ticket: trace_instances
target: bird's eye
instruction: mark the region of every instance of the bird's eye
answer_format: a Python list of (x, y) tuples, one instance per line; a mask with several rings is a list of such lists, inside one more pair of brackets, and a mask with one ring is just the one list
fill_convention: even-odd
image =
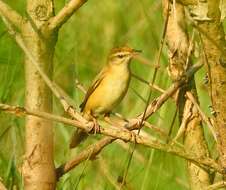
[(120, 54), (116, 57), (123, 58), (125, 56), (121, 54)]

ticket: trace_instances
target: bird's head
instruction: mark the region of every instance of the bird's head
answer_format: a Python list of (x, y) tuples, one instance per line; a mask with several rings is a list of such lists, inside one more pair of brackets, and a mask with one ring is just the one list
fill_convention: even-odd
[(132, 58), (137, 55), (137, 54), (141, 52), (141, 50), (136, 50), (126, 46), (123, 47), (113, 48), (111, 51), (109, 56), (108, 59), (109, 64), (114, 65), (129, 64)]

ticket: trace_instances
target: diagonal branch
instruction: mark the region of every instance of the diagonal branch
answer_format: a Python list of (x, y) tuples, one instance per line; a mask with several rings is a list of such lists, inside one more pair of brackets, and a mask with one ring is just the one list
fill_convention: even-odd
[(202, 119), (207, 125), (213, 136), (215, 141), (217, 141), (217, 137), (216, 133), (215, 129), (216, 131), (216, 127), (213, 126), (206, 115), (205, 114), (201, 109), (199, 105), (195, 99), (192, 93), (190, 92), (186, 92), (187, 97), (188, 97), (195, 106), (197, 109)]
[(15, 31), (7, 19), (3, 16), (2, 17), (2, 18), (6, 25), (8, 29), (10, 34), (12, 35), (19, 46), (24, 52), (27, 57), (31, 60), (31, 62), (36, 68), (38, 72), (45, 82), (48, 87), (50, 88), (54, 95), (58, 98), (64, 109), (70, 116), (78, 120), (84, 124), (88, 122), (69, 104), (59, 91), (59, 87), (48, 78), (48, 77), (43, 71), (40, 67), (35, 58), (30, 52), (28, 48), (26, 46), (22, 37), (19, 33)]
[(0, 189), (3, 190), (7, 190), (4, 184), (2, 182), (0, 177)]
[(76, 11), (85, 3), (86, 3), (87, 0), (72, 0), (64, 6), (57, 15), (53, 17), (49, 20), (49, 24), (48, 25), (50, 30), (54, 30), (60, 28), (73, 14)]
[(19, 29), (21, 29), (21, 26), (25, 21), (21, 15), (14, 10), (1, 0), (0, 1), (0, 15), (3, 16), (8, 20), (15, 26)]
[(226, 181), (219, 181), (221, 182), (217, 182), (207, 187), (205, 190), (216, 190), (221, 188), (225, 188), (226, 186)]
[[(169, 153), (176, 155), (189, 161), (199, 166), (206, 168), (210, 168), (220, 173), (224, 173), (224, 171), (214, 160), (210, 158), (200, 157), (195, 156), (182, 148), (165, 144), (155, 139), (145, 137), (131, 132), (132, 128), (130, 128), (127, 130), (123, 128), (119, 128), (114, 126), (110, 127), (104, 127), (100, 128), (100, 133), (114, 138), (105, 137), (101, 140), (95, 144), (91, 145), (86, 149), (84, 150), (78, 155), (73, 159), (69, 161), (64, 165), (58, 168), (57, 173), (58, 171), (58, 178), (72, 169), (83, 161), (87, 159), (92, 159), (108, 144), (112, 142), (116, 139), (120, 139), (129, 142), (135, 142), (139, 144), (143, 145), (147, 147), (157, 149)], [(24, 108), (14, 106), (10, 106), (5, 104), (0, 104), (0, 109), (7, 112), (12, 113), (18, 116), (24, 116), (28, 114), (31, 115), (44, 118), (49, 120), (56, 121), (71, 125), (87, 131), (89, 130), (89, 125), (84, 126), (84, 125), (77, 121), (59, 116), (55, 116), (55, 115), (44, 112), (35, 111), (31, 111)]]
[(77, 155), (76, 156), (76, 157), (68, 161), (64, 164), (63, 164), (59, 167), (56, 169), (57, 179), (58, 179), (65, 174), (73, 169), (78, 165), (89, 158), (90, 157), (91, 159), (95, 157), (101, 150), (109, 144), (113, 142), (113, 141), (117, 139), (115, 139), (111, 137), (105, 137), (103, 138), (94, 144), (89, 145), (89, 146)]
[(50, 113), (39, 111), (35, 111), (27, 109), (22, 107), (16, 106), (12, 106), (5, 104), (0, 103), (0, 110), (13, 114), (14, 114), (17, 116), (22, 116), (29, 115), (38, 117), (49, 120), (57, 122), (60, 122), (69, 125), (77, 127), (84, 130), (88, 132), (92, 129), (92, 125), (89, 124), (91, 123), (86, 123), (86, 125), (83, 125), (83, 123), (79, 121), (71, 119), (70, 119), (60, 116), (55, 115)]
[(174, 82), (172, 86), (171, 86), (160, 96), (156, 99), (154, 100), (148, 105), (146, 113), (143, 113), (138, 116), (138, 119), (142, 120), (140, 119), (144, 116), (142, 115), (145, 114), (145, 120), (151, 116), (164, 102), (176, 92), (179, 88), (180, 87), (187, 83), (187, 82), (194, 74), (197, 71), (204, 65), (202, 64), (196, 64), (192, 66), (191, 66), (188, 70), (179, 81)]

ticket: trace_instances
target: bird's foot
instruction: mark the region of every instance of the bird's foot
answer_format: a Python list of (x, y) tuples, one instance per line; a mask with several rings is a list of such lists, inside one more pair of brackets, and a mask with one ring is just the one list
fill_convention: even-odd
[(100, 126), (95, 118), (93, 120), (93, 126), (91, 130), (92, 133), (95, 134), (100, 133)]

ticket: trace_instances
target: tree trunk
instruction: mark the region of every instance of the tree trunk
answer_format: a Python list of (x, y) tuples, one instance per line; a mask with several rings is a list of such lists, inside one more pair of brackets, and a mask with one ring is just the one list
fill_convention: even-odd
[[(164, 0), (164, 8), (165, 18), (169, 14), (168, 23), (166, 35), (169, 52), (169, 64), (168, 68), (169, 74), (174, 81), (180, 80), (183, 76), (185, 72), (191, 64), (189, 59), (191, 51), (191, 45), (189, 45), (188, 35), (186, 29), (185, 15), (184, 10), (184, 6), (176, 2), (174, 7), (171, 3), (168, 8), (169, 0)], [(180, 89), (178, 93), (178, 97), (179, 117), (181, 125), (177, 135), (179, 137), (182, 133), (180, 135), (181, 128), (184, 128), (184, 146), (195, 155), (199, 157), (208, 157), (209, 153), (207, 147), (204, 137), (203, 130), (201, 123), (201, 120), (199, 116), (198, 111), (194, 106), (190, 100), (185, 97), (185, 93), (189, 91), (196, 97), (196, 93), (195, 82), (193, 78), (187, 86)], [(208, 172), (204, 170), (196, 165), (188, 161), (187, 165), (190, 187), (191, 190), (201, 190), (208, 186), (210, 183)], [(169, 13), (167, 10), (169, 7)]]
[[(25, 158), (23, 166), (24, 185), (26, 190), (50, 190), (55, 189), (56, 182), (55, 177), (55, 171), (53, 153), (53, 131), (52, 122), (37, 117), (27, 116), (26, 119), (26, 149)], [(54, 48), (56, 41), (57, 34), (45, 31), (45, 22), (54, 14), (53, 9), (53, 0), (28, 0), (27, 5), (28, 21), (22, 27), (22, 33), (25, 43), (41, 68), (49, 78), (52, 78)], [(26, 108), (33, 110), (38, 110), (48, 112), (52, 112), (52, 96), (51, 92), (28, 57), (25, 57), (25, 69), (26, 91)]]
[(208, 1), (208, 17), (212, 20), (210, 21), (200, 22), (198, 26), (199, 26), (202, 31), (201, 34), (204, 46), (204, 50), (207, 61), (208, 74), (209, 78), (210, 92), (211, 99), (214, 112), (213, 114), (214, 118), (214, 121), (216, 128), (218, 140), (218, 149), (220, 157), (220, 162), (222, 167), (226, 170), (226, 101), (225, 97), (226, 93), (226, 47), (225, 36), (222, 24), (220, 21), (219, 1), (211, 0), (213, 1)]

